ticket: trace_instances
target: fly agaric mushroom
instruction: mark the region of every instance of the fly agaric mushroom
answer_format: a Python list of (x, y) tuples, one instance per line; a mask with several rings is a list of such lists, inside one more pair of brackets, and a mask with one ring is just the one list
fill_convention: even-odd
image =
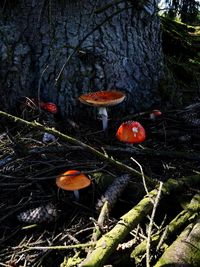
[(144, 141), (146, 137), (145, 129), (143, 127), (139, 122), (133, 121), (126, 121), (128, 122), (123, 122), (118, 129), (116, 135), (117, 139), (123, 142), (128, 143), (139, 143)]
[(100, 116), (102, 120), (103, 128), (103, 130), (106, 130), (108, 126), (108, 120), (107, 107), (116, 105), (120, 103), (124, 100), (125, 96), (125, 94), (119, 91), (96, 91), (98, 92), (94, 92), (82, 95), (79, 98), (79, 99), (81, 103), (89, 105), (94, 106), (98, 108), (98, 113)]
[(29, 101), (28, 105), (29, 104), (30, 106), (30, 102), (31, 103), (42, 109), (51, 113), (54, 114), (58, 113), (58, 109), (56, 105), (57, 104), (55, 104), (51, 102), (45, 102), (33, 99), (28, 99)]
[(41, 109), (45, 110), (53, 114), (56, 114), (58, 111), (57, 107), (54, 103), (48, 102), (47, 103), (43, 102), (39, 102), (38, 105)]
[(155, 120), (158, 116), (162, 115), (162, 112), (159, 110), (153, 110), (150, 114), (150, 118), (151, 120)]
[(56, 183), (59, 188), (61, 188), (65, 190), (73, 191), (75, 198), (78, 202), (79, 198), (79, 190), (88, 186), (91, 184), (91, 180), (84, 174), (77, 170), (68, 170), (56, 178)]

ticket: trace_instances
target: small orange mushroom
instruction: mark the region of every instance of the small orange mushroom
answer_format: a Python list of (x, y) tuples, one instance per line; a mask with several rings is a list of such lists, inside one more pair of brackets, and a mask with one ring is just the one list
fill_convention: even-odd
[(124, 100), (125, 96), (125, 94), (119, 91), (113, 91), (99, 91), (81, 95), (79, 98), (79, 99), (81, 103), (89, 105), (94, 106), (98, 108), (98, 112), (102, 120), (103, 128), (103, 130), (106, 130), (108, 126), (108, 120), (107, 107), (116, 105), (120, 103)]
[(144, 141), (146, 137), (146, 133), (144, 128), (143, 127), (139, 122), (133, 121), (126, 121), (128, 122), (123, 122), (120, 126), (117, 131), (116, 136), (118, 140), (127, 143), (139, 143)]
[(73, 191), (75, 196), (76, 200), (79, 200), (79, 194), (78, 190), (79, 190), (88, 186), (91, 184), (91, 180), (84, 174), (77, 170), (69, 170), (60, 175), (56, 178), (56, 185), (60, 188), (61, 188), (65, 190)]

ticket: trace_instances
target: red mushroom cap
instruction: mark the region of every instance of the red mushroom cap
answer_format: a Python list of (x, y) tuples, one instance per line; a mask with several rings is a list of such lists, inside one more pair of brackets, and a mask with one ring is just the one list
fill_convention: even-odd
[(133, 121), (128, 121), (123, 123), (122, 123), (118, 129), (116, 135), (117, 139), (123, 142), (128, 143), (139, 143), (144, 141), (146, 137), (146, 133), (144, 128), (143, 127), (139, 122)]
[(38, 104), (40, 108), (49, 112), (55, 114), (58, 112), (57, 106), (55, 104), (50, 102), (46, 103), (42, 102), (38, 102), (40, 103)]
[(116, 105), (120, 103), (124, 100), (125, 96), (125, 94), (119, 91), (96, 91), (98, 92), (87, 93), (89, 94), (84, 94), (79, 97), (80, 102), (84, 103), (89, 105), (96, 106), (100, 107), (112, 106)]

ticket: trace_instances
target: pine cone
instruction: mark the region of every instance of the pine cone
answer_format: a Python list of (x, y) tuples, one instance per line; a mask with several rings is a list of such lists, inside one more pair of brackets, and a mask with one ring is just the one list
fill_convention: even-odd
[(17, 215), (17, 219), (22, 222), (31, 223), (41, 223), (53, 221), (58, 216), (58, 212), (55, 206), (51, 203), (49, 203), (49, 204), (37, 207), (37, 208), (30, 209), (21, 213)]
[(188, 126), (193, 127), (200, 127), (200, 118), (197, 116), (200, 115), (194, 112), (190, 112), (183, 114), (181, 117), (181, 118)]
[(188, 126), (193, 127), (200, 127), (200, 104), (199, 102), (190, 105), (185, 108), (177, 114), (180, 119)]
[(125, 174), (115, 178), (115, 179), (113, 183), (108, 187), (106, 191), (97, 202), (96, 207), (97, 211), (98, 209), (99, 211), (107, 200), (109, 205), (110, 210), (116, 203), (119, 197), (122, 193), (126, 187), (131, 178), (131, 176), (127, 174)]

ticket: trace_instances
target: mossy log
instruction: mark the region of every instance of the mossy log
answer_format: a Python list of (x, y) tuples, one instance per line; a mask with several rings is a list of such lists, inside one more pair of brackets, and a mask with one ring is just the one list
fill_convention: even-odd
[(198, 267), (200, 262), (200, 218), (199, 216), (195, 224), (193, 223), (187, 226), (184, 230), (172, 244), (164, 253), (158, 261), (154, 267), (175, 266), (189, 266)]
[[(111, 254), (114, 252), (120, 242), (124, 241), (123, 240), (138, 223), (153, 209), (153, 204), (155, 200), (158, 193), (158, 189), (154, 189), (147, 195), (134, 207), (127, 213), (121, 217), (119, 221), (114, 228), (103, 236), (98, 240), (94, 249), (79, 266), (82, 267), (99, 267), (103, 265)], [(173, 179), (169, 179), (163, 186), (161, 192), (161, 197), (169, 194), (173, 191), (181, 188), (185, 183), (194, 184), (198, 184), (200, 183), (199, 179), (199, 175), (195, 176), (185, 177), (176, 181)]]
[[(192, 218), (194, 220), (200, 209), (200, 195), (198, 194), (192, 198), (191, 202), (187, 205), (186, 209), (182, 210), (169, 224), (162, 240), (162, 243), (169, 239), (173, 234), (177, 233), (177, 232), (181, 227), (185, 227), (188, 223), (188, 222), (192, 222)], [(141, 260), (146, 252), (147, 242), (146, 240), (142, 241), (139, 245), (135, 247), (131, 254), (131, 259), (133, 259), (136, 264), (141, 262)], [(162, 232), (158, 233), (157, 233), (152, 236), (151, 241), (152, 246), (157, 246), (160, 241), (162, 233)]]

